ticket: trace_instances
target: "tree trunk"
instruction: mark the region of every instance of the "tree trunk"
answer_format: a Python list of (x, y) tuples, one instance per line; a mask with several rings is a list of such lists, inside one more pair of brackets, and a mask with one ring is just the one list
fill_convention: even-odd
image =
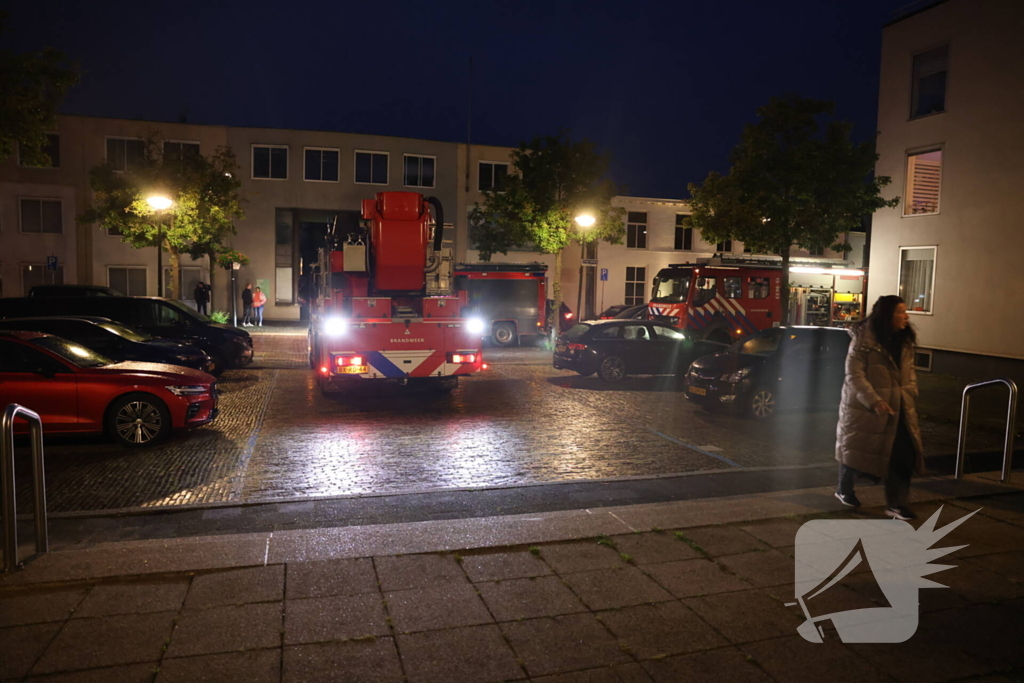
[(560, 250), (554, 254), (555, 258), (554, 272), (551, 277), (552, 289), (553, 309), (551, 337), (553, 342), (558, 337), (562, 320), (560, 311), (562, 303), (561, 280), (562, 256), (562, 251)]
[(780, 254), (782, 259), (781, 266), (780, 302), (781, 306), (781, 313), (780, 318), (782, 326), (791, 324), (790, 318), (789, 305), (790, 298), (789, 275), (791, 243)]
[(180, 254), (176, 248), (168, 246), (169, 256), (169, 263), (171, 271), (171, 281), (169, 290), (166, 294), (167, 298), (174, 299), (181, 299), (180, 286)]

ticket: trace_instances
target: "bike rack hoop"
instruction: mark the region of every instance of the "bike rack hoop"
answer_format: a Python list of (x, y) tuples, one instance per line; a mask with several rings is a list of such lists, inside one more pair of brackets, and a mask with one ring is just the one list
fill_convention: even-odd
[(34, 510), (37, 553), (48, 553), (48, 538), (44, 470), (43, 435), (42, 421), (37, 413), (18, 404), (9, 404), (0, 418), (0, 484), (3, 496), (2, 506), (4, 530), (3, 546), (4, 556), (3, 572), (10, 572), (20, 567), (18, 555), (14, 445), (14, 420), (20, 416), (30, 424), (34, 490)]
[(981, 388), (1001, 384), (1006, 386), (1009, 391), (1004, 442), (1002, 468), (1000, 482), (1010, 484), (1015, 432), (1016, 411), (1018, 390), (1016, 383), (1011, 378), (998, 378), (967, 385), (963, 391), (955, 474), (955, 478), (960, 480), (963, 476), (966, 453), (967, 421), (968, 423), (970, 394)]

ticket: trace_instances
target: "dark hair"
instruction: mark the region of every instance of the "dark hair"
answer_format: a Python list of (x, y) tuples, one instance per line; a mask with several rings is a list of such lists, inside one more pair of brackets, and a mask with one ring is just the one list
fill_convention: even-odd
[(899, 338), (901, 345), (916, 344), (916, 333), (909, 324), (902, 330), (897, 332), (893, 327), (892, 320), (896, 309), (899, 304), (906, 304), (901, 297), (894, 295), (880, 296), (874, 304), (871, 312), (866, 321), (880, 343), (887, 347)]

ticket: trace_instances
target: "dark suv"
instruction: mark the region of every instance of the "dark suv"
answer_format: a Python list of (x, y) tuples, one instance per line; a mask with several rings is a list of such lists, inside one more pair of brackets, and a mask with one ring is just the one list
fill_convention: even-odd
[(253, 360), (252, 339), (246, 331), (226, 324), (216, 324), (179, 301), (154, 297), (90, 296), (76, 297), (0, 298), (0, 319), (51, 316), (93, 316), (107, 318), (148, 334), (185, 343), (199, 348), (208, 355), (214, 364), (211, 374), (218, 374), (227, 368), (242, 367)]
[(39, 285), (31, 288), (28, 295), (30, 297), (55, 297), (78, 296), (123, 296), (120, 292), (109, 287), (94, 285)]

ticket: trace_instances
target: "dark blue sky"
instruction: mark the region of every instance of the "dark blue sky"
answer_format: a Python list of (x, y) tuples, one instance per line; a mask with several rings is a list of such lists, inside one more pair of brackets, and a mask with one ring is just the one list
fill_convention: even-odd
[(85, 75), (61, 108), (67, 113), (174, 121), (182, 112), (195, 123), (333, 130), (464, 141), (466, 133), (470, 57), (474, 58), (473, 142), (506, 145), (566, 127), (575, 138), (588, 137), (612, 155), (612, 178), (634, 195), (685, 198), (686, 183), (703, 180), (709, 170), (727, 171), (729, 154), (743, 126), (771, 96), (789, 92), (836, 101), (838, 115), (855, 122), (858, 139), (872, 135), (875, 128), (881, 27), (907, 0), (777, 0), (739, 0), (655, 2), (341, 2), (118, 1), (22, 2), (13, 8), (3, 40), (16, 51), (58, 46), (80, 62)]

